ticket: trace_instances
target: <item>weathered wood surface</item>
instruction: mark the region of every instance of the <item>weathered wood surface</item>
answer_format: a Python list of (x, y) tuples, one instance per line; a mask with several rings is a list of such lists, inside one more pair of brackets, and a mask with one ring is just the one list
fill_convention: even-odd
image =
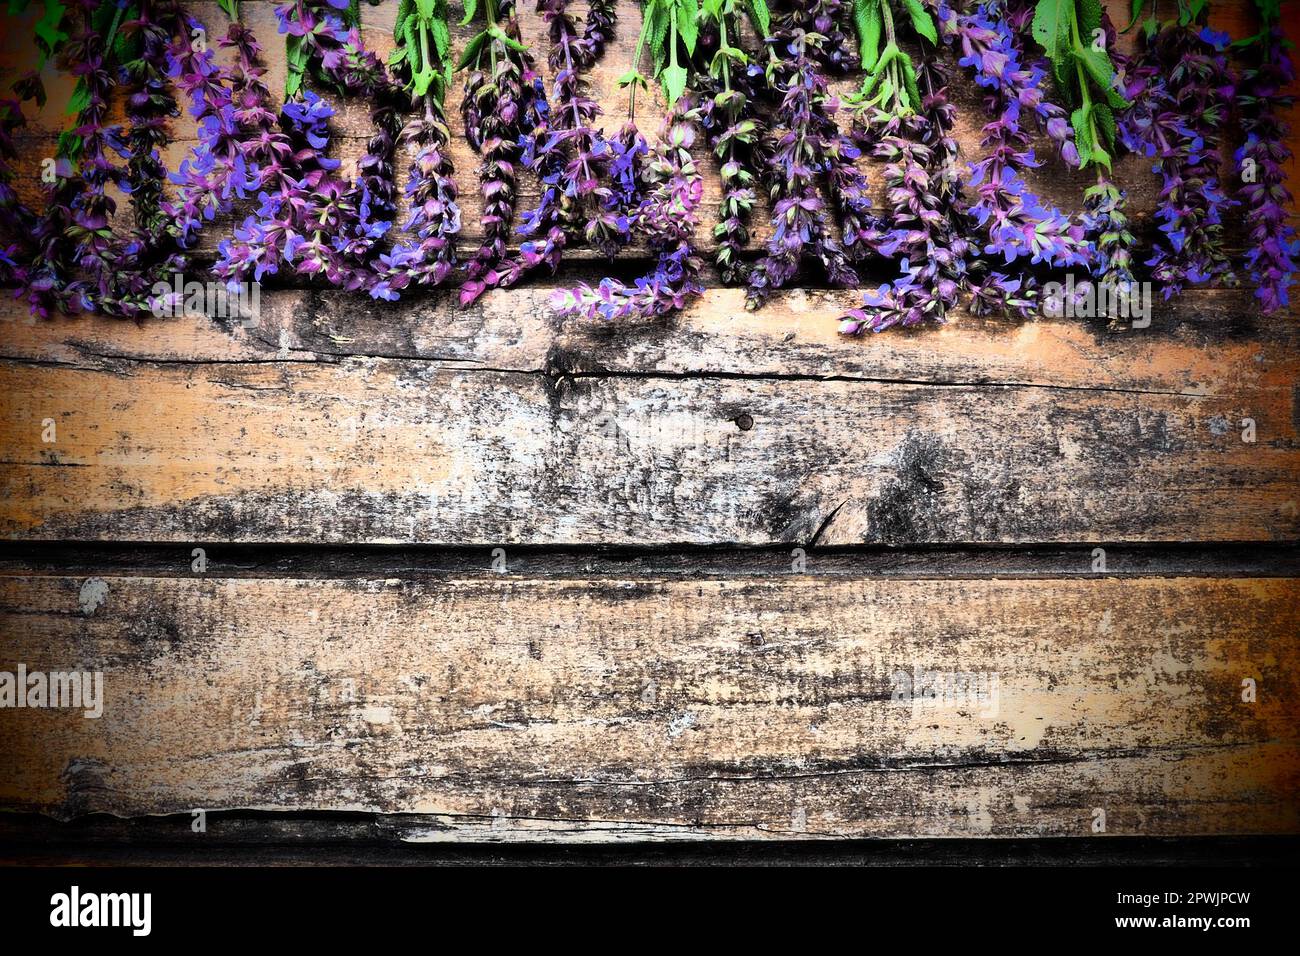
[[(68, 816), (251, 809), (288, 813), (370, 811), (387, 840), (598, 843), (853, 837), (1088, 837), (1095, 807), (1107, 810), (1108, 836), (1300, 833), (1300, 578), (1279, 550), (1300, 537), (1300, 330), (1292, 316), (1259, 318), (1246, 291), (1195, 293), (1158, 308), (1149, 330), (1049, 319), (1020, 324), (956, 315), (949, 326), (856, 339), (837, 336), (835, 317), (858, 293), (793, 290), (748, 314), (738, 290), (713, 289), (678, 318), (640, 326), (555, 321), (543, 282), (460, 308), (444, 293), (412, 295), (395, 307), (328, 290), (264, 289), (261, 318), (249, 329), (200, 317), (128, 323), (83, 316), (36, 324), (7, 296), (0, 303), (0, 536), (0, 668), (104, 669), (110, 705), (99, 722), (69, 712), (0, 710), (0, 809)], [(887, 681), (895, 665), (998, 673), (999, 715), (896, 707)], [(630, 62), (636, 10), (625, 3), (618, 39), (593, 78), (608, 114), (619, 113), (611, 82)], [(1069, 211), (1088, 181), (1049, 164), (1030, 181)], [(342, 105), (336, 154), (354, 161), (368, 132), (364, 103)], [(1140, 220), (1152, 211), (1156, 179), (1130, 159), (1117, 170)], [(470, 241), (479, 206), (453, 95), (456, 155)], [(32, 165), (58, 126), (66, 94), (57, 92), (22, 147)], [(362, 6), (369, 42), (385, 51), (395, 5)], [(794, 546), (919, 545), (919, 549), (810, 551), (806, 576), (788, 572)], [(975, 147), (974, 89), (958, 81), (966, 154)], [(267, 46), (278, 46), (268, 3), (242, 4)], [(214, 578), (187, 577), (190, 541), (208, 544)], [(1110, 577), (1091, 576), (1091, 544), (1107, 544)], [(494, 546), (506, 546), (509, 575), (483, 573)], [(524, 34), (541, 50), (540, 20), (526, 9)], [(1243, 6), (1215, 5), (1243, 36)], [(1242, 678), (1259, 680), (1259, 702), (1241, 702)], [(279, 55), (268, 58), (272, 89), (283, 84)], [(225, 22), (213, 4), (196, 4), (208, 24)], [(1277, 542), (1246, 559), (1238, 542)], [(1256, 442), (1242, 442), (1241, 419), (1255, 420)], [(56, 442), (42, 442), (44, 419), (55, 419)], [(104, 543), (70, 559), (78, 540)]]
[[(19, 133), (22, 144), (16, 189), (25, 202), (40, 204), (39, 159), (53, 155), (57, 133), (72, 123), (66, 112), (73, 85), (50, 66), (43, 73), (52, 94), (45, 108), (29, 117), (29, 128)], [(603, 58), (586, 75), (593, 98), (603, 107), (607, 129), (616, 130), (626, 118), (626, 93), (617, 88), (617, 78), (631, 67), (640, 19), (639, 5), (625, 0), (619, 7), (615, 35)], [(464, 225), (461, 243), (467, 254), (480, 235), (481, 202), (475, 177), (479, 160), (466, 141), (459, 109), (462, 82), (458, 78), (450, 88), (447, 105), (452, 132), (451, 155), (457, 174)], [(1067, 214), (1079, 213), (1083, 192), (1095, 179), (1094, 173), (1071, 170), (1054, 157), (1049, 140), (1039, 136), (1037, 152), (1048, 162), (1025, 175), (1028, 185)], [(958, 107), (956, 136), (968, 161), (982, 157), (980, 127), (987, 119), (980, 90), (947, 50), (943, 52), (953, 71), (951, 94)], [(1161, 185), (1147, 159), (1124, 155), (1115, 166), (1115, 178), (1127, 186), (1129, 211), (1139, 232), (1150, 232)], [(350, 176), (370, 137), (369, 105), (361, 100), (330, 98), (338, 113), (333, 126), (336, 138), (332, 150)], [(285, 72), (282, 35), (277, 34), (272, 2), (249, 0), (241, 4), (241, 16), (265, 46), (266, 79), (277, 104), (282, 97)], [(396, 2), (361, 5), (363, 35), (369, 47), (385, 58), (391, 50)], [(717, 169), (702, 146), (700, 154), (707, 185), (696, 238), (703, 249), (713, 248), (712, 231), (721, 192)], [(530, 3), (520, 4), (519, 17), (523, 37), (537, 57), (539, 69), (549, 82), (551, 72), (546, 64), (547, 26)], [(175, 170), (195, 144), (195, 126), (188, 114), (173, 120), (174, 138), (162, 154), (169, 167)], [(1215, 25), (1238, 38), (1257, 29), (1247, 5), (1220, 4), (1215, 10)], [(33, 67), (29, 29), (15, 28), (6, 43), (5, 58), (16, 70)], [(228, 19), (213, 2), (185, 3), (208, 28), (211, 37), (223, 36)], [(658, 95), (639, 98), (637, 116), (640, 128), (653, 137), (663, 111)], [(211, 256), (219, 240), (229, 235), (233, 222), (223, 218), (205, 230), (198, 249), (201, 257)], [(520, 210), (534, 207), (539, 194), (537, 178), (525, 169), (520, 178)], [(769, 210), (760, 205), (755, 214), (752, 247), (757, 252), (769, 234)], [(884, 199), (879, 164), (864, 160), (877, 205)], [(860, 87), (860, 74), (835, 80), (834, 87), (842, 95)], [(453, 26), (453, 44), (460, 50), (478, 28)], [(1233, 246), (1239, 248), (1246, 242), (1237, 218), (1228, 223)], [(1128, 22), (1128, 2), (1109, 0), (1117, 21)], [(573, 260), (593, 258), (590, 251), (576, 246), (565, 255)], [(402, 184), (411, 155), (403, 148), (398, 165)], [(1132, 51), (1136, 33), (1120, 37), (1121, 48)], [(129, 203), (122, 202), (121, 223), (129, 224)], [(1292, 135), (1293, 150), (1300, 153), (1299, 128)], [(1236, 176), (1225, 167), (1225, 181), (1236, 185)], [(124, 120), (119, 97), (113, 117)], [(644, 254), (639, 245), (626, 254)], [(231, 59), (228, 51), (221, 51), (223, 62)]]
[[(539, 291), (505, 292), (461, 317), (417, 304), (367, 312), (330, 297), (275, 297), (260, 329), (224, 331), (200, 319), (130, 325), (88, 318), (50, 326), (16, 320), (3, 328), (9, 360), (0, 365), (0, 431), (7, 453), (0, 470), (0, 528), (7, 537), (59, 539), (546, 544), (892, 544), (1295, 539), (1298, 532), (1297, 356), (1291, 327), (1273, 325), (1239, 336), (1186, 324), (1172, 337), (1131, 330), (1103, 346), (1079, 323), (1033, 323), (1014, 329), (963, 322), (929, 336), (882, 336), (865, 342), (840, 340), (819, 297), (793, 292), (756, 318), (736, 313), (737, 293), (715, 291), (674, 326), (624, 332), (586, 349), (609, 331), (539, 321)], [(1243, 442), (1243, 418), (1255, 420), (1255, 442)], [(55, 422), (56, 442), (45, 443), (47, 419)]]
[[(104, 670), (105, 715), (94, 721), (68, 711), (0, 710), (0, 742), (9, 756), (0, 791), (4, 807), (66, 816), (98, 811), (128, 815), (228, 809), (349, 810), (431, 814), (408, 839), (633, 839), (969, 835), (1016, 836), (1089, 835), (1095, 807), (1106, 810), (1108, 835), (1290, 833), (1300, 829), (1300, 722), (1297, 579), (953, 581), (824, 580), (798, 575), (737, 581), (628, 579), (552, 581), (486, 574), (442, 579), (257, 580), (130, 577), (0, 577), (0, 622), (10, 654), (33, 669)], [(915, 668), (997, 674), (997, 704), (916, 709), (891, 700), (890, 674)], [(1259, 684), (1255, 704), (1240, 699), (1246, 676)]]

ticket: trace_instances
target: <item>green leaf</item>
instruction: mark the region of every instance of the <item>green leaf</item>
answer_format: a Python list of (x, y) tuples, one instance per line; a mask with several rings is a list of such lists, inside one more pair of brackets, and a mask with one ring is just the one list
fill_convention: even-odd
[(238, 0), (218, 0), (218, 5), (232, 21), (238, 20), (239, 16), (238, 11)]
[(1095, 30), (1101, 28), (1102, 5), (1100, 0), (1075, 0), (1077, 13), (1080, 37), (1085, 43), (1090, 44)]
[[(54, 55), (69, 35), (60, 28), (65, 14), (65, 6), (56, 0), (44, 4), (43, 14), (41, 18), (36, 24), (34, 29), (38, 42), (38, 46), (44, 55)], [(45, 63), (42, 56), (42, 65)]]
[(1107, 146), (1113, 148), (1117, 134), (1117, 127), (1114, 113), (1107, 104), (1101, 102), (1092, 104), (1092, 111), (1091, 115), (1095, 126), (1100, 131), (1103, 140)]
[(304, 73), (307, 65), (309, 51), (303, 41), (304, 37), (289, 35), (285, 39), (286, 62), (287, 68), (285, 92), (287, 98), (292, 97), (298, 93), (302, 86)]
[(1057, 82), (1064, 87), (1068, 82), (1072, 40), (1070, 32), (1073, 20), (1073, 0), (1038, 0), (1032, 24), (1033, 36), (1043, 49), (1052, 65)]
[(78, 114), (88, 106), (90, 101), (89, 91), (84, 82), (85, 81), (79, 80), (75, 87), (67, 108), (68, 114), (73, 115)]
[(693, 54), (695, 49), (698, 33), (698, 9), (697, 0), (677, 0), (677, 15), (676, 22), (678, 33), (688, 53)]
[(1081, 63), (1099, 90), (1103, 92), (1108, 102), (1116, 108), (1124, 108), (1131, 105), (1114, 86), (1115, 70), (1108, 53), (1099, 52), (1089, 47), (1075, 48), (1074, 55)]
[(903, 0), (910, 15), (913, 26), (917, 33), (929, 40), (931, 44), (938, 45), (938, 36), (934, 23), (928, 11), (924, 8), (919, 0)]
[(465, 0), (465, 13), (463, 18), (460, 22), (460, 26), (468, 25), (474, 17), (477, 12), (478, 6), (478, 0)]
[(683, 94), (686, 88), (688, 76), (687, 70), (679, 65), (670, 65), (662, 71), (660, 78), (670, 105), (676, 102)]
[(666, 7), (667, 0), (653, 0), (646, 8), (647, 18), (647, 34), (653, 59), (658, 67), (668, 61), (668, 52), (666, 43), (671, 23), (670, 11)]
[(1126, 33), (1137, 23), (1143, 9), (1145, 0), (1131, 0), (1131, 19), (1129, 23), (1121, 32)]
[(1071, 113), (1071, 122), (1075, 132), (1075, 143), (1079, 154), (1081, 167), (1087, 165), (1091, 160), (1094, 146), (1091, 127), (1088, 121), (1088, 114), (1084, 107), (1080, 107)]
[(412, 76), (416, 75), (423, 68), (422, 57), (418, 44), (418, 38), (416, 34), (416, 28), (417, 20), (413, 17), (408, 17), (403, 28), (403, 35), (404, 47), (401, 52), (404, 52), (408, 68)]
[(437, 18), (429, 21), (429, 29), (434, 42), (434, 47), (440, 60), (446, 60), (450, 51), (451, 41), (449, 29), (445, 19)]
[(80, 136), (72, 131), (65, 131), (60, 133), (57, 144), (56, 151), (57, 155), (75, 162), (81, 156), (83, 142)]
[(770, 13), (766, 0), (748, 0), (747, 5), (750, 20), (759, 36), (765, 38), (771, 34)]
[(859, 36), (859, 50), (863, 69), (869, 71), (874, 69), (879, 58), (879, 45), (882, 29), (882, 16), (880, 8), (880, 0), (854, 0), (854, 16)]
[(477, 56), (489, 38), (489, 33), (485, 30), (473, 37), (465, 47), (456, 68), (457, 71), (465, 69), (476, 61)]
[(616, 82), (619, 88), (623, 88), (634, 84), (638, 84), (643, 87), (648, 85), (646, 77), (636, 70), (630, 70), (618, 78)]
[(922, 97), (919, 91), (913, 62), (907, 53), (900, 51), (898, 57), (902, 66), (901, 70), (905, 86), (905, 90), (909, 101), (908, 106), (914, 111), (919, 111), (922, 103)]
[[(864, 98), (870, 96), (882, 79), (887, 81), (885, 75), (887, 66), (898, 56), (900, 52), (897, 46), (891, 42), (886, 47), (876, 63), (874, 70), (868, 74), (859, 93)], [(892, 84), (887, 87), (892, 92)]]

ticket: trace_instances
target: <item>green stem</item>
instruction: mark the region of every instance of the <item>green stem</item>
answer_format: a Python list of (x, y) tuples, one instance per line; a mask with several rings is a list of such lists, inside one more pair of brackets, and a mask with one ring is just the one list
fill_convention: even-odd
[[(631, 70), (633, 74), (638, 74), (643, 52), (644, 44), (646, 39), (648, 18), (643, 18), (635, 49)], [(629, 122), (635, 122), (635, 103), (637, 82), (635, 78), (630, 85), (629, 106)]]
[[(1099, 148), (1098, 143), (1097, 131), (1091, 109), (1091, 99), (1088, 88), (1088, 79), (1080, 57), (1076, 56), (1075, 61), (1076, 70), (1082, 104), (1082, 108), (1087, 119), (1089, 134), (1089, 139), (1092, 149)], [(1082, 51), (1083, 47), (1079, 30), (1077, 6), (1071, 1), (1071, 26), (1072, 40), (1077, 50)], [(1092, 161), (1091, 151), (1086, 161)]]
[[(891, 112), (895, 115), (901, 115), (906, 107), (900, 101), (900, 94), (903, 88), (902, 79), (899, 74), (898, 60), (896, 56), (890, 60), (887, 67), (889, 80), (892, 86), (892, 92), (893, 102)], [(884, 29), (887, 40), (886, 49), (897, 46), (895, 28), (889, 0), (880, 0)]]

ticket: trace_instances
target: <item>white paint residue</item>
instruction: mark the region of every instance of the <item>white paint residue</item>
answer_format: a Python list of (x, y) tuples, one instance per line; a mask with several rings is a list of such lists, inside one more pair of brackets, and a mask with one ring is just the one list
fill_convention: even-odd
[(83, 615), (92, 616), (95, 612), (105, 601), (109, 592), (109, 587), (103, 579), (93, 577), (86, 580), (81, 587), (79, 597), (79, 606)]

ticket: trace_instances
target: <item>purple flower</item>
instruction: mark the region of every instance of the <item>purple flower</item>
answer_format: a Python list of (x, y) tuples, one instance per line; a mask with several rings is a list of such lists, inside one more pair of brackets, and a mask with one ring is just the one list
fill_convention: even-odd
[(1248, 49), (1254, 61), (1243, 73), (1235, 96), (1246, 142), (1233, 155), (1243, 182), (1238, 193), (1245, 208), (1251, 243), (1246, 258), (1248, 272), (1264, 312), (1272, 312), (1289, 306), (1288, 288), (1293, 284), (1300, 244), (1289, 218), (1293, 208), (1291, 192), (1287, 189), (1284, 166), (1291, 158), (1288, 126), (1281, 113), (1292, 106), (1294, 98), (1282, 92), (1296, 79), (1280, 26), (1271, 24)]
[(1166, 299), (1176, 294), (1189, 282), (1236, 284), (1223, 244), (1223, 214), (1237, 203), (1227, 197), (1218, 179), (1222, 160), (1222, 136), (1231, 101), (1233, 84), (1219, 33), (1169, 22), (1145, 42), (1136, 62), (1126, 68), (1126, 95), (1134, 105), (1120, 117), (1120, 139), (1130, 150), (1155, 158), (1154, 169), (1162, 178), (1161, 199), (1156, 214), (1164, 239), (1147, 262)]
[(646, 239), (656, 254), (656, 270), (627, 284), (608, 277), (593, 287), (583, 282), (571, 289), (556, 290), (550, 304), (558, 314), (597, 319), (646, 319), (678, 312), (703, 290), (699, 275), (702, 264), (693, 246), (698, 207), (703, 195), (703, 180), (690, 152), (701, 113), (687, 93), (669, 111), (653, 160), (644, 167), (648, 190), (634, 213), (632, 232)]

